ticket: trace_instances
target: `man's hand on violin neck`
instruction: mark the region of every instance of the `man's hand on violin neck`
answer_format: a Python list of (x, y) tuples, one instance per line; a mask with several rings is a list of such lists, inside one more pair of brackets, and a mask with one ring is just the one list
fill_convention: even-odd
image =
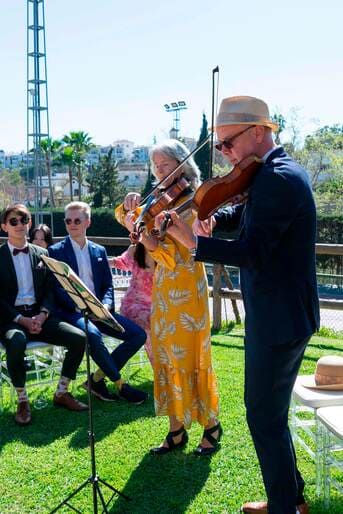
[(126, 195), (123, 205), (123, 206), (126, 211), (131, 211), (136, 209), (139, 205), (141, 200), (141, 196), (139, 193), (131, 192)]

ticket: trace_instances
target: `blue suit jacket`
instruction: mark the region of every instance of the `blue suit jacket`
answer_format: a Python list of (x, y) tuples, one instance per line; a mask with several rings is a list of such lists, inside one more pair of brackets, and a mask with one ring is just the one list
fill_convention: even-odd
[[(111, 270), (108, 263), (107, 254), (105, 248), (88, 240), (88, 245), (92, 269), (95, 292), (98, 299), (104, 304), (108, 304), (111, 310), (114, 310), (114, 295)], [(63, 240), (49, 247), (48, 249), (50, 257), (68, 264), (78, 276), (79, 272), (76, 257), (69, 236)], [(56, 296), (58, 305), (62, 310), (75, 311), (75, 304), (56, 281)]]
[(310, 184), (307, 172), (299, 165), (281, 148), (276, 148), (258, 170), (250, 189), (247, 204), (220, 210), (215, 216), (217, 224), (216, 228), (229, 231), (239, 227), (240, 231), (239, 239), (232, 241), (199, 237), (196, 260), (221, 263), (240, 267), (241, 287), (246, 314), (245, 323), (247, 340), (254, 343), (272, 345), (285, 343), (308, 337), (319, 328), (319, 305), (316, 280), (315, 253), (316, 223), (316, 211)]

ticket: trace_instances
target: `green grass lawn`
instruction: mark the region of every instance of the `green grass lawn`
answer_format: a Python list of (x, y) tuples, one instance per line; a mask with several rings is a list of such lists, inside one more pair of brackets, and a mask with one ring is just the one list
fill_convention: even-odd
[[(235, 328), (230, 334), (213, 334), (213, 356), (219, 384), (221, 403), (221, 420), (224, 430), (221, 450), (210, 459), (195, 457), (192, 453), (200, 438), (201, 428), (195, 424), (189, 432), (190, 440), (185, 450), (160, 457), (149, 456), (149, 449), (161, 442), (167, 431), (167, 419), (154, 417), (152, 374), (148, 365), (135, 371), (130, 382), (149, 392), (151, 397), (146, 404), (136, 407), (123, 402), (107, 404), (94, 399), (94, 418), (97, 470), (101, 478), (129, 496), (130, 502), (115, 496), (109, 507), (111, 513), (218, 513), (235, 514), (244, 501), (264, 499), (264, 491), (257, 461), (245, 420), (243, 401), (243, 332)], [(43, 393), (49, 400), (48, 406), (41, 410), (33, 410), (33, 423), (27, 427), (16, 427), (9, 406), (9, 388), (5, 387), (6, 402), (5, 411), (0, 417), (0, 514), (47, 514), (74, 489), (84, 482), (90, 474), (90, 465), (87, 430), (88, 426), (87, 413), (73, 413), (53, 407), (51, 403), (53, 389), (32, 389), (31, 399)], [(316, 361), (322, 354), (343, 353), (342, 338), (315, 336), (308, 345), (301, 373), (310, 373), (314, 371)], [(315, 495), (315, 467), (308, 455), (298, 448), (298, 462), (307, 484), (305, 492), (314, 514), (323, 512), (322, 505)], [(83, 514), (92, 512), (92, 488), (88, 484), (72, 503)], [(333, 492), (330, 514), (343, 514), (343, 498)], [(78, 390), (78, 398), (86, 401), (85, 391)], [(105, 488), (101, 488), (107, 499), (111, 493)], [(73, 512), (67, 508), (63, 508), (60, 513)]]

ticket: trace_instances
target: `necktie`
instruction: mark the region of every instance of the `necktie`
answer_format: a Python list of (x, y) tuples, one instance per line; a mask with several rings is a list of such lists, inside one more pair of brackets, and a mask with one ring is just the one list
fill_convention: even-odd
[(27, 246), (25, 247), (20, 249), (16, 248), (13, 249), (13, 256), (15, 256), (22, 252), (25, 254), (28, 254), (29, 252), (29, 247)]

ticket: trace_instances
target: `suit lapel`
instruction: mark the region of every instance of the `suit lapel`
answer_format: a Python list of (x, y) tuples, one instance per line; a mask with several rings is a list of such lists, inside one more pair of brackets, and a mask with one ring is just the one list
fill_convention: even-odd
[(40, 258), (35, 249), (33, 245), (29, 244), (29, 254), (31, 263), (32, 275), (35, 294), (36, 300), (38, 297), (38, 291), (37, 276), (35, 272), (34, 271), (38, 266)]
[(98, 265), (96, 248), (92, 243), (91, 241), (88, 241), (88, 247), (90, 258), (93, 277), (94, 288), (97, 295), (98, 291), (98, 283), (97, 279), (99, 274), (99, 270)]
[(29, 253), (31, 264), (31, 266), (32, 270), (36, 268), (38, 264), (37, 260), (37, 256), (34, 248), (30, 243), (29, 246)]
[(16, 273), (11, 254), (8, 244), (4, 244), (4, 255), (5, 263), (4, 270), (8, 270), (9, 273), (12, 278), (11, 279), (11, 284), (12, 282), (15, 290), (15, 297), (17, 296), (18, 292), (18, 285)]
[(245, 230), (246, 218), (246, 214), (247, 204), (245, 204), (244, 209), (243, 209), (240, 221), (239, 230), (239, 235), (238, 240), (243, 239)]
[(68, 263), (76, 274), (79, 275), (79, 271), (76, 256), (71, 242), (69, 237), (67, 237), (65, 241), (65, 253), (69, 261)]

